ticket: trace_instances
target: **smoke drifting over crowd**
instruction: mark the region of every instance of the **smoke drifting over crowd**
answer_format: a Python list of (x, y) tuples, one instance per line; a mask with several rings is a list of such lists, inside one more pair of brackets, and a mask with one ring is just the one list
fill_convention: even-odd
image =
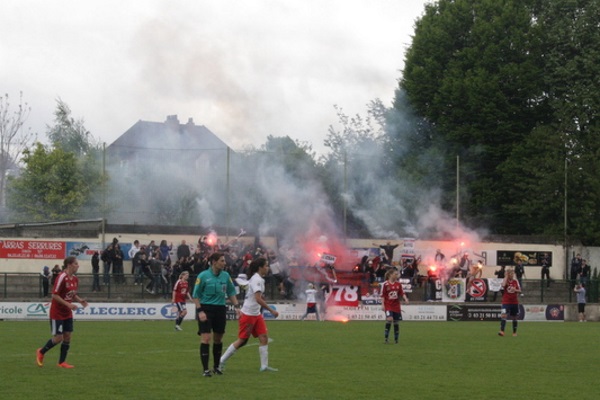
[(235, 234), (244, 228), (251, 236), (276, 236), (280, 250), (308, 254), (314, 251), (336, 253), (341, 257), (345, 252), (345, 238), (343, 214), (344, 200), (347, 214), (356, 222), (362, 224), (367, 236), (375, 239), (396, 240), (404, 237), (478, 241), (478, 234), (461, 227), (455, 217), (441, 210), (439, 189), (422, 186), (401, 178), (402, 174), (390, 169), (383, 154), (383, 144), (359, 146), (352, 148), (346, 165), (329, 161), (326, 168), (288, 161), (295, 155), (256, 151), (228, 154), (226, 149), (195, 149), (187, 147), (185, 137), (175, 134), (165, 136), (159, 145), (141, 151), (145, 168), (123, 170), (115, 164), (109, 172), (111, 176), (109, 204), (114, 206), (111, 217), (121, 222), (148, 224), (165, 224), (199, 226), (217, 230), (218, 235)]

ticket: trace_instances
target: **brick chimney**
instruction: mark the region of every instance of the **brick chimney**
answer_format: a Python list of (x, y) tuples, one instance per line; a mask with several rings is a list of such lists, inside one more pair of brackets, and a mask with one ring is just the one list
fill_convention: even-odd
[(177, 116), (178, 115), (168, 115), (166, 120), (165, 123), (167, 126), (169, 128), (175, 131), (180, 129), (179, 128), (180, 123)]

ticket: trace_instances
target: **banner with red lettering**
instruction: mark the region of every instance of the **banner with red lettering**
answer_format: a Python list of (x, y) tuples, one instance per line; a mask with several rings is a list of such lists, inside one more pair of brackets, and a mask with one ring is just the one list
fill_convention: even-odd
[(64, 259), (66, 252), (66, 243), (58, 241), (38, 241), (16, 240), (0, 240), (0, 258), (13, 259), (17, 258), (34, 259)]

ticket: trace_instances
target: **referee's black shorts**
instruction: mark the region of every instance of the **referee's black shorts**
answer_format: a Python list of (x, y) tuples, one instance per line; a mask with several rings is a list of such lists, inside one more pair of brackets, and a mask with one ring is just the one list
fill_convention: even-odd
[(205, 333), (210, 333), (212, 332), (220, 334), (224, 334), (226, 325), (226, 305), (210, 305), (202, 304), (202, 311), (204, 311), (207, 317), (206, 321), (200, 321), (198, 316), (199, 312), (197, 310), (196, 317), (198, 324), (198, 335)]

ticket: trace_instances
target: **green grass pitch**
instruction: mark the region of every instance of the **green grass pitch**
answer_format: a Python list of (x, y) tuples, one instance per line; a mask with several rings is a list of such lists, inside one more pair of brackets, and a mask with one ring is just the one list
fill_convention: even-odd
[[(118, 322), (77, 321), (68, 360), (76, 369), (64, 370), (56, 367), (59, 351), (57, 346), (47, 354), (44, 367), (40, 369), (35, 362), (35, 350), (50, 337), (48, 322), (0, 321), (0, 399), (209, 399), (486, 399), (599, 399), (600, 393), (598, 382), (600, 323), (519, 322), (519, 337), (510, 336), (511, 322), (507, 324), (508, 336), (497, 336), (499, 322), (401, 322), (400, 344), (383, 344), (384, 322), (363, 322), (267, 321), (272, 340), (269, 347), (270, 364), (280, 370), (275, 373), (260, 373), (257, 340), (253, 339), (230, 360), (224, 376), (202, 377), (195, 322), (188, 318), (183, 324), (184, 332), (175, 332), (173, 322), (153, 321)], [(229, 321), (224, 343), (225, 348), (236, 338), (237, 321)]]

